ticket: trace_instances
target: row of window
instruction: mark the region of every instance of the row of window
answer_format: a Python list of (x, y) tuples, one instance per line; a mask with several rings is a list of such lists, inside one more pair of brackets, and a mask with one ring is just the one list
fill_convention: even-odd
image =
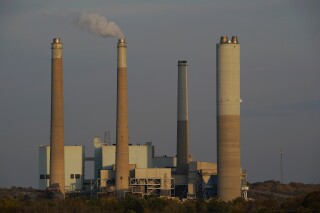
[(40, 179), (50, 179), (50, 175), (48, 174), (40, 174)]
[[(81, 175), (79, 174), (70, 174), (70, 178), (73, 179), (80, 179)], [(50, 175), (48, 174), (40, 174), (40, 179), (50, 179)]]
[(70, 174), (70, 178), (73, 179), (80, 179), (80, 174)]

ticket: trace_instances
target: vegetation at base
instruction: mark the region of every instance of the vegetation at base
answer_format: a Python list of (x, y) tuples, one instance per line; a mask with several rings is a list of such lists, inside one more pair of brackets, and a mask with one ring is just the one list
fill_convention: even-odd
[(142, 198), (131, 196), (118, 200), (114, 198), (91, 198), (79, 197), (63, 199), (45, 199), (42, 191), (29, 188), (14, 187), (10, 189), (0, 189), (0, 212), (37, 212), (41, 213), (52, 212), (73, 212), (80, 213), (84, 212), (127, 213), (204, 213), (208, 212), (245, 213), (250, 212), (254, 213), (275, 212), (320, 212), (320, 191), (317, 187), (313, 187), (316, 191), (310, 192), (309, 186), (307, 190), (301, 191), (301, 185), (291, 184), (287, 186), (280, 185), (275, 181), (272, 188), (269, 180), (263, 188), (259, 183), (259, 187), (253, 189), (258, 190), (272, 191), (273, 188), (276, 193), (285, 194), (285, 191), (279, 191), (278, 185), (282, 188), (286, 189), (297, 185), (301, 194), (297, 194), (294, 190), (288, 192), (296, 194), (289, 197), (280, 197), (269, 195), (259, 195), (255, 197), (255, 201), (246, 201), (242, 198), (238, 198), (230, 202), (224, 202), (216, 198), (208, 200), (188, 200), (183, 202), (179, 200), (153, 197)]
[(283, 203), (271, 198), (260, 201), (246, 201), (241, 198), (236, 199), (230, 202), (224, 202), (217, 199), (211, 199), (207, 201), (201, 200), (193, 200), (182, 202), (178, 200), (150, 197), (142, 198), (131, 196), (129, 196), (124, 199), (118, 200), (114, 198), (83, 198), (83, 197), (64, 199), (35, 199), (37, 200), (20, 199), (5, 197), (0, 197), (0, 212), (69, 212), (75, 212), (80, 213), (84, 212), (129, 213), (194, 213), (219, 212), (242, 213), (250, 212), (254, 213), (273, 212), (289, 212), (293, 211), (302, 212), (320, 212), (320, 191), (316, 191), (308, 194), (302, 200), (300, 197), (287, 199)]
[(249, 192), (249, 197), (257, 198), (257, 195), (253, 193), (255, 190), (268, 192), (279, 193), (284, 195), (293, 196), (303, 196), (311, 192), (316, 191), (320, 191), (320, 184), (307, 184), (292, 182), (285, 184), (281, 183), (280, 181), (268, 180), (269, 181), (259, 182), (249, 184), (250, 189)]

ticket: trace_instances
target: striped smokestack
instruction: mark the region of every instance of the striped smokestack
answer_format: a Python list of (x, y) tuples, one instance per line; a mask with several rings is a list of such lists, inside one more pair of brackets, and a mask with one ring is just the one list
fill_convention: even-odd
[(50, 187), (56, 187), (58, 184), (60, 191), (63, 195), (65, 192), (65, 182), (64, 159), (64, 116), (63, 93), (63, 79), (62, 56), (62, 44), (60, 38), (54, 38), (51, 49), (52, 49), (52, 68), (51, 85), (51, 123), (50, 146)]
[(217, 57), (217, 147), (218, 184), (218, 196), (225, 201), (229, 201), (238, 197), (241, 195), (240, 151), (240, 72), (240, 44), (238, 44), (237, 36), (233, 36), (231, 41), (229, 41), (227, 36), (222, 36), (220, 42), (216, 45)]
[(188, 93), (187, 70), (187, 61), (178, 61), (178, 95), (177, 100), (178, 98), (177, 105), (177, 175), (188, 175), (189, 151), (189, 140), (188, 117)]
[(118, 57), (117, 66), (118, 66), (117, 71), (117, 113), (116, 136), (116, 159), (115, 170), (116, 168), (115, 177), (115, 188), (117, 197), (124, 197), (124, 192), (129, 189), (129, 158), (128, 135), (128, 100), (127, 77), (126, 54), (126, 44), (125, 39), (119, 39), (117, 47), (118, 51), (117, 59)]

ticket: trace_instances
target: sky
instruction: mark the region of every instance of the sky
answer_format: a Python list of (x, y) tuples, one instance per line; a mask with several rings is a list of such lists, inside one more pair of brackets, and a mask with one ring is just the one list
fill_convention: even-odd
[(60, 37), (63, 44), (65, 145), (86, 145), (86, 156), (93, 156), (92, 142), (95, 135), (104, 138), (104, 131), (110, 131), (111, 142), (115, 144), (116, 84), (116, 71), (117, 37), (102, 38), (79, 28), (76, 23), (81, 13), (97, 13), (116, 23), (124, 33), (127, 43), (127, 50), (129, 110), (129, 128), (130, 144), (152, 141), (156, 155), (176, 155), (177, 89), (177, 60), (188, 60), (190, 150), (193, 160), (216, 162), (217, 155), (216, 124), (216, 47), (221, 35), (238, 36), (241, 48), (241, 166), (248, 171), (248, 182), (280, 180), (280, 150), (283, 149), (283, 162), (284, 182), (320, 183), (320, 53), (320, 2), (316, 0), (304, 1), (293, 0), (245, 1), (124, 1), (34, 0), (1, 0), (0, 6), (0, 187), (22, 186), (38, 188), (38, 146), (50, 144), (51, 43), (53, 38)]

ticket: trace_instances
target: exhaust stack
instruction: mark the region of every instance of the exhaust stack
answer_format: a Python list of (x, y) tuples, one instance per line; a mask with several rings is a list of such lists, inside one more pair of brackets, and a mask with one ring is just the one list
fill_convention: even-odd
[(51, 81), (51, 121), (50, 144), (50, 187), (55, 187), (59, 186), (59, 190), (63, 195), (65, 192), (65, 182), (64, 159), (64, 112), (63, 89), (63, 77), (62, 54), (62, 44), (60, 38), (54, 38), (51, 49), (52, 49), (52, 61), (51, 68), (52, 72)]
[(178, 61), (178, 87), (177, 118), (177, 171), (176, 169), (178, 175), (188, 175), (189, 153), (189, 139), (188, 116), (188, 92), (187, 69), (187, 61)]
[(119, 39), (117, 46), (118, 50), (117, 61), (117, 113), (116, 136), (116, 146), (115, 183), (116, 197), (120, 198), (124, 196), (125, 191), (128, 191), (129, 187), (129, 163), (128, 130), (128, 98), (127, 77), (126, 54), (126, 44), (125, 39)]
[(233, 36), (231, 41), (229, 41), (227, 36), (222, 36), (216, 47), (217, 55), (217, 148), (218, 184), (218, 196), (226, 202), (241, 196), (241, 183), (240, 179), (241, 175), (240, 168), (240, 104), (241, 100), (240, 95), (240, 45), (236, 36)]

